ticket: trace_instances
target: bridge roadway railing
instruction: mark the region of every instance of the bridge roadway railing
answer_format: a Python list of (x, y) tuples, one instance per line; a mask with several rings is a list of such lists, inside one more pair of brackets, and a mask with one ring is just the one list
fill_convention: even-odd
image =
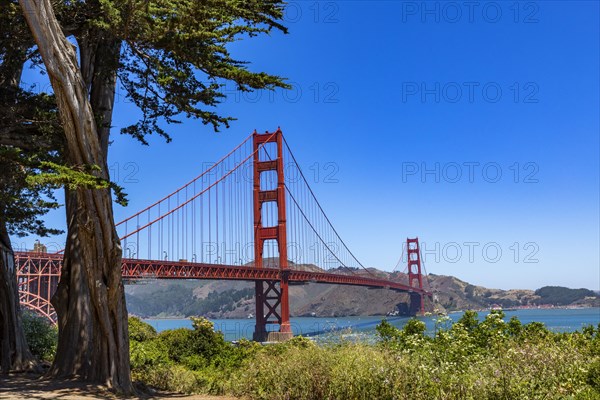
[[(322, 283), (361, 286), (376, 288), (383, 288), (406, 292), (429, 294), (427, 291), (398, 282), (354, 274), (350, 275), (290, 269), (266, 268), (268, 267), (258, 268), (250, 266), (211, 264), (180, 261), (128, 259), (124, 258), (122, 262), (122, 275), (124, 279), (205, 279), (228, 280), (265, 281), (281, 280), (282, 274), (288, 274), (289, 282), (302, 283)], [(18, 275), (23, 276), (34, 273), (34, 271), (23, 270), (23, 266), (39, 265), (48, 261), (61, 263), (63, 255), (59, 254), (24, 252), (16, 252), (15, 254), (19, 268)]]
[(182, 262), (129, 259), (123, 259), (122, 269), (124, 278), (137, 279), (146, 277), (160, 279), (208, 279), (264, 281), (281, 279), (282, 274), (288, 274), (289, 282), (307, 282), (362, 286), (377, 288), (386, 288), (401, 291), (428, 294), (426, 291), (397, 282), (358, 275), (349, 275), (289, 269), (285, 270), (274, 268), (258, 268), (251, 266), (229, 265)]

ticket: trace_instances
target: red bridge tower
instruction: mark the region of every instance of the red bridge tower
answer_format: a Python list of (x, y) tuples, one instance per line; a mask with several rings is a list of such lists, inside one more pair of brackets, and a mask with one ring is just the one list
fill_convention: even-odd
[[(255, 281), (256, 309), (256, 322), (254, 336), (255, 341), (281, 341), (291, 338), (292, 334), (289, 317), (288, 279), (289, 273), (287, 255), (285, 191), (283, 153), (283, 139), (282, 132), (279, 128), (275, 133), (258, 134), (255, 130), (253, 137), (254, 161), (254, 188), (253, 192), (254, 208), (254, 228), (255, 268), (264, 268), (263, 261), (264, 243), (269, 240), (276, 240), (279, 254), (278, 267), (282, 273), (279, 281)], [(261, 213), (263, 204), (270, 202), (276, 203), (278, 220), (276, 226), (264, 226)], [(276, 171), (277, 177), (277, 187), (273, 190), (261, 190), (261, 174), (267, 171)], [(260, 148), (267, 143), (276, 143), (277, 155), (274, 159), (260, 160)], [(269, 331), (266, 326), (270, 324), (279, 324), (279, 331)]]
[(410, 292), (410, 315), (424, 315), (424, 307), (423, 278), (421, 266), (419, 243), (418, 238), (412, 239), (407, 238), (408, 273), (409, 286), (420, 289), (420, 292)]

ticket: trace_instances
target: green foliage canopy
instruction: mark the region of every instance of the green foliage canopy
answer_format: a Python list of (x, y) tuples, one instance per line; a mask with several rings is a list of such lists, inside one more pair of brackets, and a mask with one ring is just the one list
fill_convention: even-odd
[(225, 97), (223, 90), (226, 82), (234, 82), (240, 91), (288, 87), (281, 77), (261, 72), (251, 72), (247, 67), (248, 63), (231, 56), (229, 45), (242, 39), (270, 33), (273, 29), (288, 32), (281, 22), (284, 2), (276, 0), (211, 0), (205, 1), (185, 0), (88, 0), (79, 2), (62, 1), (57, 8), (59, 18), (67, 33), (73, 35), (81, 46), (95, 46), (91, 52), (100, 55), (104, 47), (117, 49), (118, 53), (103, 60), (96, 56), (94, 69), (108, 75), (116, 73), (120, 86), (125, 90), (124, 97), (141, 109), (142, 119), (120, 130), (147, 145), (146, 135), (156, 133), (170, 141), (170, 136), (158, 122), (180, 123), (179, 116), (198, 119), (218, 130), (220, 126), (228, 126), (233, 117), (220, 115), (214, 107)]
[[(141, 110), (142, 118), (121, 130), (147, 145), (146, 135), (156, 133), (170, 141), (170, 136), (159, 123), (181, 123), (180, 116), (196, 118), (218, 130), (220, 126), (228, 126), (233, 117), (220, 115), (215, 108), (225, 96), (224, 89), (226, 82), (234, 82), (240, 91), (288, 87), (281, 77), (261, 72), (250, 72), (246, 62), (235, 58), (229, 52), (229, 45), (241, 39), (269, 33), (273, 30), (288, 32), (281, 23), (284, 2), (269, 0), (265, 1), (213, 0), (199, 2), (194, 0), (88, 0), (75, 2), (63, 0), (54, 2), (55, 10), (65, 33), (75, 40), (80, 51), (80, 62), (100, 127), (112, 119), (112, 103), (117, 84), (124, 89), (125, 100), (133, 103)], [(25, 65), (43, 70), (43, 65), (23, 17), (17, 0), (0, 0), (0, 152), (1, 179), (0, 184), (0, 220), (8, 222), (10, 233), (22, 234), (33, 233), (42, 236), (58, 232), (46, 228), (38, 216), (57, 206), (50, 195), (50, 190), (59, 186), (114, 189), (118, 203), (127, 204), (121, 188), (96, 176), (93, 170), (103, 166), (65, 166), (62, 154), (62, 133), (53, 96), (35, 91), (40, 89), (19, 84), (22, 70)], [(27, 182), (23, 176), (31, 176)]]

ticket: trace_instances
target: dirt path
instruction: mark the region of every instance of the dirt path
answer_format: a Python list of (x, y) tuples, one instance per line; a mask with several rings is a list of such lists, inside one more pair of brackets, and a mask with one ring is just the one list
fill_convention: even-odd
[[(28, 374), (16, 374), (8, 376), (0, 376), (0, 399), (15, 399), (19, 400), (42, 399), (56, 399), (65, 400), (88, 399), (123, 399), (97, 386), (89, 385), (74, 381), (70, 381), (57, 383), (40, 379), (38, 375)], [(163, 393), (144, 394), (133, 399), (159, 399), (194, 400), (236, 400), (235, 398), (218, 396), (192, 395), (187, 395)]]

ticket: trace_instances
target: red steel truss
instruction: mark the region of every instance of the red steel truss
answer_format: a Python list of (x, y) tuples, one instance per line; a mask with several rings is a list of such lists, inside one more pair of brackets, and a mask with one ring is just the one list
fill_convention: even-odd
[[(302, 283), (310, 282), (383, 288), (423, 295), (430, 295), (423, 289), (396, 282), (364, 276), (305, 271), (289, 269), (263, 268), (256, 268), (252, 266), (226, 265), (152, 260), (122, 259), (122, 274), (124, 279), (136, 280), (153, 279), (201, 279), (224, 280), (239, 280), (261, 282), (280, 282), (286, 278), (287, 282)], [(25, 306), (35, 310), (51, 319), (55, 317), (54, 311), (50, 303), (50, 298), (56, 289), (60, 275), (60, 270), (63, 255), (56, 254), (25, 252), (16, 252), (15, 256), (18, 267), (18, 278), (21, 302)], [(268, 304), (273, 307), (272, 303)]]
[[(288, 282), (301, 283), (322, 283), (373, 287), (374, 288), (384, 288), (407, 292), (429, 294), (425, 290), (409, 286), (405, 284), (367, 276), (351, 275), (342, 275), (338, 273), (316, 272), (289, 269), (283, 270), (275, 268), (256, 268), (252, 266), (227, 265), (168, 261), (136, 260), (124, 259), (122, 266), (123, 278), (136, 280), (147, 279), (203, 279), (261, 281), (281, 281), (286, 274)], [(19, 253), (27, 256), (31, 253)]]
[(19, 292), (19, 296), (21, 305), (33, 310), (53, 321), (56, 321), (56, 314), (50, 302), (50, 298), (54, 293), (57, 287), (60, 275), (60, 271), (62, 262), (62, 255), (53, 255), (35, 252), (29, 253), (16, 253), (17, 277)]

